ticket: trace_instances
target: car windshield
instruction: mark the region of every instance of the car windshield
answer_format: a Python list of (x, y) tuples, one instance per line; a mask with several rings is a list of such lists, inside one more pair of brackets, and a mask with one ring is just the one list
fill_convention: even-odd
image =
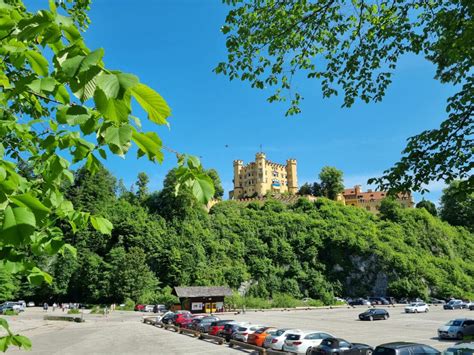
[(301, 335), (297, 334), (289, 334), (286, 339), (291, 341), (295, 340), (299, 340)]
[(449, 321), (449, 322), (445, 324), (448, 326), (461, 326), (462, 322), (463, 321), (457, 320), (451, 320), (453, 321)]
[(275, 333), (274, 335), (276, 336), (280, 336), (285, 333), (286, 330), (287, 332), (287, 329), (278, 329)]
[(396, 353), (396, 351), (394, 349), (382, 347), (378, 347), (374, 350), (373, 355), (395, 355)]
[(417, 303), (413, 303), (408, 306), (414, 307), (418, 305)]
[(237, 331), (242, 332), (247, 330), (249, 328), (245, 327), (239, 327), (237, 330)]

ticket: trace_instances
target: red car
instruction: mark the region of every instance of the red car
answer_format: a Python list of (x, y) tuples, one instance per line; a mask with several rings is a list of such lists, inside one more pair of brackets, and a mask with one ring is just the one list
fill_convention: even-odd
[(228, 322), (233, 322), (233, 320), (221, 320), (211, 323), (211, 325), (209, 329), (209, 335), (212, 335), (219, 336), (222, 331), (224, 328), (225, 324), (230, 323)]
[(141, 304), (137, 304), (134, 309), (136, 311), (144, 311), (146, 306), (147, 305)]
[(173, 322), (174, 324), (175, 325), (179, 327), (183, 327), (183, 324), (190, 324), (188, 323), (192, 322), (192, 317), (191, 313), (178, 313), (176, 314), (175, 314)]

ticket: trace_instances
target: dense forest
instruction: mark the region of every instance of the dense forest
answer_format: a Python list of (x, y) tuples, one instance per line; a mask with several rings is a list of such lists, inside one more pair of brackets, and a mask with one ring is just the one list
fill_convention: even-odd
[[(389, 295), (396, 297), (454, 297), (474, 298), (474, 235), (462, 226), (454, 227), (434, 216), (424, 208), (403, 209), (395, 201), (385, 200), (379, 217), (355, 207), (347, 206), (322, 198), (313, 203), (301, 197), (293, 206), (270, 199), (245, 205), (234, 201), (225, 201), (213, 206), (209, 213), (184, 189), (175, 197), (175, 170), (168, 172), (162, 191), (150, 193), (147, 188), (148, 177), (141, 172), (135, 185), (129, 189), (104, 169), (92, 176), (82, 168), (76, 172), (74, 185), (65, 187), (66, 194), (77, 209), (105, 216), (113, 223), (112, 235), (104, 235), (91, 228), (74, 232), (67, 222), (58, 226), (65, 231), (66, 240), (77, 248), (77, 257), (68, 252), (36, 261), (54, 277), (53, 285), (33, 286), (21, 279), (10, 279), (8, 274), (0, 275), (0, 296), (5, 299), (12, 297), (39, 301), (68, 301), (92, 303), (121, 302), (130, 299), (137, 303), (172, 302), (171, 287), (179, 285), (228, 285), (234, 289), (244, 289), (248, 297), (270, 299), (283, 296), (295, 299), (307, 297), (330, 304), (335, 296)], [(216, 199), (224, 194), (217, 172), (209, 170), (216, 186)]]

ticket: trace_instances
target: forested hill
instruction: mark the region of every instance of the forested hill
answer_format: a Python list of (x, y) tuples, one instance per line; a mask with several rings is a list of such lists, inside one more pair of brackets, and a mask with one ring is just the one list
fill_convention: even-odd
[(166, 297), (170, 287), (178, 285), (228, 285), (237, 290), (244, 281), (253, 280), (247, 294), (267, 299), (284, 293), (297, 298), (309, 297), (327, 302), (332, 301), (334, 295), (345, 296), (390, 295), (396, 297), (451, 297), (474, 298), (474, 235), (462, 227), (453, 227), (433, 216), (424, 209), (403, 209), (395, 203), (385, 203), (380, 218), (357, 208), (322, 199), (312, 203), (302, 198), (290, 206), (269, 200), (261, 204), (251, 203), (246, 206), (232, 201), (220, 202), (207, 214), (186, 191), (175, 198), (173, 170), (168, 174), (162, 191), (150, 194), (146, 189), (147, 179), (142, 176), (134, 193), (127, 190), (105, 170), (92, 177), (79, 170), (74, 186), (68, 188), (68, 194), (77, 208), (106, 216), (115, 225), (111, 235), (105, 236), (91, 229), (72, 234), (68, 225), (60, 226), (67, 231), (67, 240), (77, 247), (77, 259), (68, 254), (50, 259), (40, 260), (40, 264), (54, 276), (54, 285), (37, 288), (16, 281), (16, 289), (11, 291), (24, 298), (51, 299), (96, 303), (103, 302), (121, 302), (127, 298), (146, 303), (156, 302)]

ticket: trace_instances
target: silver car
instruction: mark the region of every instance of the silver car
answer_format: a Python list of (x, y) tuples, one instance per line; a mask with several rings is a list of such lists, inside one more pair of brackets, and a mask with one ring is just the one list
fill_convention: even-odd
[(464, 318), (460, 319), (451, 320), (443, 326), (438, 329), (438, 337), (441, 339), (463, 339), (465, 335), (472, 335), (469, 333), (474, 332), (474, 319), (469, 319)]

